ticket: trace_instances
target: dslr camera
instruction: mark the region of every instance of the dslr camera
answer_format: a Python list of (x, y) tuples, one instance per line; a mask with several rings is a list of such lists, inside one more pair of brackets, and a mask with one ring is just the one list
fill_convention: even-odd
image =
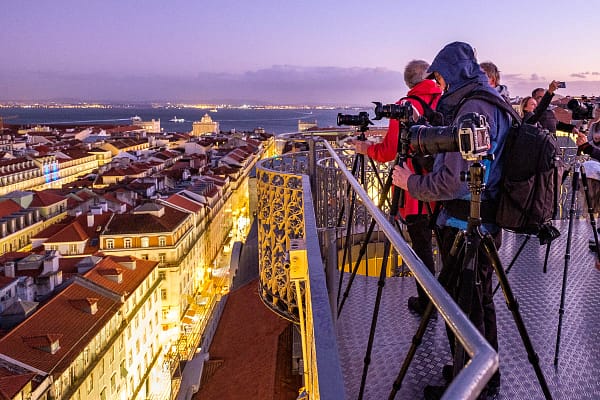
[(568, 109), (572, 110), (572, 120), (589, 120), (593, 119), (594, 104), (588, 101), (587, 97), (583, 96), (582, 95), (581, 100), (575, 99), (571, 99), (567, 104)]
[(337, 118), (337, 125), (340, 126), (344, 125), (349, 126), (356, 126), (362, 128), (360, 129), (365, 129), (369, 125), (373, 125), (369, 118), (368, 112), (360, 112), (356, 115), (338, 113)]
[(466, 114), (460, 118), (456, 125), (443, 127), (434, 127), (423, 125), (415, 125), (410, 128), (408, 137), (411, 146), (418, 154), (434, 154), (450, 152), (460, 152), (463, 159), (470, 161), (475, 161), (486, 156), (491, 147), (489, 133), (489, 125), (486, 120), (485, 116), (473, 112)]
[(413, 122), (414, 111), (411, 103), (407, 102), (400, 104), (385, 104), (385, 105), (380, 102), (373, 102), (375, 105), (375, 120), (381, 120), (382, 118), (395, 119), (401, 122)]

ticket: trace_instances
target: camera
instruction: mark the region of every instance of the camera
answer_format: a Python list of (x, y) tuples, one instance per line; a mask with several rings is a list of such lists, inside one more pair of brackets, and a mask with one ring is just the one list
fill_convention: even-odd
[(338, 113), (337, 118), (337, 125), (340, 126), (344, 125), (351, 126), (357, 126), (362, 128), (366, 128), (369, 124), (373, 125), (369, 118), (368, 112), (359, 112), (359, 114), (355, 115), (346, 114)]
[(384, 105), (380, 102), (373, 102), (375, 105), (375, 120), (381, 120), (382, 118), (395, 119), (403, 122), (407, 122), (412, 121), (414, 112), (412, 106), (409, 102), (405, 102), (401, 104), (386, 104)]
[(558, 81), (557, 84), (557, 88), (566, 88), (566, 82), (562, 81)]
[(586, 97), (582, 97), (581, 100), (575, 99), (571, 99), (567, 104), (568, 109), (572, 110), (572, 120), (586, 120), (593, 119), (594, 103), (588, 102)]
[(409, 129), (408, 140), (412, 149), (419, 154), (435, 154), (449, 152), (460, 152), (462, 157), (468, 161), (475, 161), (487, 155), (490, 148), (489, 126), (485, 117), (477, 113), (467, 113), (461, 117), (456, 126), (434, 127), (423, 125), (414, 125)]

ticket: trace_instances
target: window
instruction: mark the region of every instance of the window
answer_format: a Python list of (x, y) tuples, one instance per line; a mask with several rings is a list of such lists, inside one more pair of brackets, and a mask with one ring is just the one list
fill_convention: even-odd
[(112, 392), (115, 392), (116, 388), (116, 373), (113, 373), (110, 379), (110, 383)]
[(166, 246), (166, 237), (162, 236), (160, 237), (159, 238), (159, 246), (163, 247)]
[(147, 237), (142, 237), (141, 240), (141, 247), (149, 247), (149, 238)]
[(166, 278), (166, 272), (161, 271), (160, 273), (159, 271), (159, 277), (161, 280), (165, 280)]
[(101, 378), (104, 374), (105, 370), (104, 362), (104, 359), (101, 359), (99, 363), (99, 375)]
[(94, 384), (94, 376), (93, 371), (92, 374), (91, 372), (87, 381), (87, 390), (88, 394), (93, 390)]
[(167, 300), (167, 290), (165, 289), (161, 289), (161, 300)]
[(124, 248), (131, 248), (132, 246), (132, 242), (131, 238), (125, 238), (124, 241)]
[(113, 249), (114, 247), (114, 240), (112, 239), (107, 239), (106, 242), (106, 247), (109, 249)]
[(166, 254), (164, 253), (159, 253), (159, 262), (161, 263), (165, 263), (166, 259)]

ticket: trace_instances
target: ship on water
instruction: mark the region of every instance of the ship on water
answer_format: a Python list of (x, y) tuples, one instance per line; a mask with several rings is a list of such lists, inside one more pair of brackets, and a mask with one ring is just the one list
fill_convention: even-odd
[(174, 118), (173, 118), (169, 120), (170, 122), (181, 123), (185, 122), (185, 119), (183, 118), (177, 118), (175, 115)]

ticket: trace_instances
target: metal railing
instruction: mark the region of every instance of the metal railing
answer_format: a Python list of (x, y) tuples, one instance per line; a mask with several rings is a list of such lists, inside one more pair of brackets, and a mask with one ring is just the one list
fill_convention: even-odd
[[(475, 399), (498, 367), (498, 355), (475, 328), (451, 297), (424, 265), (385, 214), (373, 201), (369, 195), (377, 192), (371, 189), (379, 184), (374, 178), (360, 183), (349, 169), (350, 164), (342, 149), (336, 149), (328, 142), (310, 137), (310, 151), (264, 160), (258, 164), (257, 174), (259, 197), (258, 217), (259, 231), (259, 256), (260, 294), (265, 304), (284, 317), (303, 325), (303, 342), (306, 347), (305, 364), (305, 387), (309, 398), (339, 399), (344, 397), (344, 386), (336, 343), (333, 315), (336, 309), (332, 285), (327, 290), (325, 277), (341, 268), (336, 257), (323, 268), (321, 248), (331, 255), (330, 246), (335, 247), (334, 252), (342, 249), (343, 238), (338, 237), (337, 232), (345, 231), (362, 238), (368, 221), (372, 218), (376, 221), (378, 240), (383, 236), (401, 257), (470, 356), (470, 360), (444, 393), (444, 399)], [(306, 243), (307, 277), (297, 292), (290, 276), (290, 243), (292, 239), (304, 239)], [(356, 211), (348, 218), (348, 196), (356, 199)], [(344, 200), (345, 204), (331, 204), (332, 200)], [(344, 221), (345, 226), (340, 226), (336, 221)], [(336, 232), (334, 238), (327, 233), (332, 231)], [(317, 143), (322, 147), (316, 150)]]

